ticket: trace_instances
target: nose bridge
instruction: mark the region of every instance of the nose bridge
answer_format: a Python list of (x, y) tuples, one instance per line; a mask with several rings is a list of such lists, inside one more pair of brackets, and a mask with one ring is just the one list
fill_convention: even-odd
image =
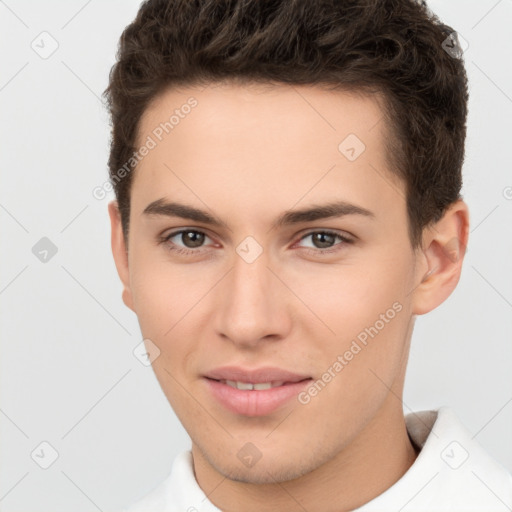
[(217, 332), (226, 336), (236, 343), (253, 344), (265, 336), (274, 335), (283, 335), (289, 325), (285, 318), (287, 309), (286, 300), (279, 282), (268, 268), (269, 262), (267, 253), (262, 251), (257, 255), (254, 248), (249, 241), (239, 245), (233, 259), (233, 267), (223, 282), (217, 307)]

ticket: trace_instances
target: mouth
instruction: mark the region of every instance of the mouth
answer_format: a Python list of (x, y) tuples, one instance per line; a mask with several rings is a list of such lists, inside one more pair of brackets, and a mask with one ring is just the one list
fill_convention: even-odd
[(222, 379), (209, 379), (239, 390), (258, 390), (258, 391), (270, 389), (287, 385), (291, 385), (306, 381), (313, 380), (310, 378), (305, 378), (299, 381), (289, 382), (282, 381), (260, 382), (254, 383), (241, 381), (237, 381)]
[[(298, 374), (288, 370), (276, 367), (247, 368), (236, 366), (224, 366), (212, 370), (204, 375), (207, 378), (218, 381), (222, 381), (229, 385), (233, 383), (242, 385), (250, 384), (257, 385), (262, 384), (270, 385), (270, 387), (280, 386), (284, 384), (299, 382), (312, 377), (306, 374)], [(247, 389), (245, 388), (237, 388), (240, 389)]]
[[(266, 372), (267, 377), (259, 378), (247, 374), (236, 378), (216, 378), (210, 375), (203, 378), (207, 386), (207, 393), (226, 411), (239, 415), (251, 417), (260, 416), (267, 416), (288, 406), (298, 398), (299, 393), (312, 382), (313, 378), (289, 373), (278, 370), (259, 370), (260, 374)], [(274, 375), (280, 372), (282, 379), (269, 379), (269, 373)], [(235, 374), (240, 375), (239, 370), (231, 371), (231, 375)], [(223, 373), (228, 373), (225, 369)]]

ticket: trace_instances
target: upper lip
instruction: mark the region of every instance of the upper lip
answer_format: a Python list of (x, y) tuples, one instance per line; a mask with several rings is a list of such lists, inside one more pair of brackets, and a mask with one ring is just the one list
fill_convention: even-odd
[(276, 367), (264, 367), (253, 369), (231, 366), (224, 366), (212, 370), (205, 374), (205, 377), (216, 380), (226, 380), (249, 383), (262, 383), (278, 381), (287, 382), (298, 382), (312, 377), (298, 374)]

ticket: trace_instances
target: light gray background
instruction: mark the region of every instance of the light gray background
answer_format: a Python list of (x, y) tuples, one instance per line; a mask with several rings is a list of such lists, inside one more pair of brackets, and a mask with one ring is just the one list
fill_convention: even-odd
[[(91, 190), (106, 181), (109, 131), (107, 114), (99, 98), (106, 86), (119, 35), (136, 14), (139, 2), (130, 0), (47, 2), (0, 0), (0, 125), (2, 185), (0, 191), (1, 252), (0, 301), (2, 328), (0, 369), (2, 462), (0, 466), (0, 511), (115, 511), (140, 497), (168, 475), (174, 456), (191, 444), (162, 393), (150, 367), (143, 366), (131, 352), (142, 341), (136, 317), (121, 301), (121, 288), (111, 254), (106, 200), (95, 200)], [(464, 55), (470, 82), (470, 109), (463, 193), (471, 209), (472, 232), (460, 285), (439, 309), (417, 320), (404, 397), (404, 411), (451, 406), (480, 443), (501, 463), (512, 471), (512, 321), (512, 172), (512, 69), (509, 62), (512, 45), (512, 0), (435, 0), (429, 6), (470, 44)], [(30, 455), (45, 440), (58, 452), (58, 459), (47, 469), (40, 468)], [(46, 30), (60, 45), (53, 55), (44, 60), (30, 46)], [(57, 254), (44, 264), (31, 251), (40, 238), (47, 237), (59, 248)], [(52, 42), (45, 39), (46, 51)]]

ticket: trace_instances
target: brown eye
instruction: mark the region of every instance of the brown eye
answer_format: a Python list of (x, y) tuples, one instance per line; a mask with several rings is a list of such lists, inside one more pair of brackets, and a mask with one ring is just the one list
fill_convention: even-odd
[(199, 230), (183, 229), (182, 230), (176, 231), (164, 236), (160, 239), (160, 242), (165, 244), (170, 250), (178, 252), (178, 253), (187, 254), (199, 253), (203, 247), (205, 240), (210, 238), (206, 234)]
[(332, 252), (331, 249), (335, 251), (339, 248), (343, 247), (344, 245), (352, 243), (352, 240), (338, 233), (329, 231), (313, 231), (301, 238), (301, 241), (308, 239), (312, 240), (312, 245), (302, 246), (308, 249), (318, 252)]
[(334, 244), (336, 240), (336, 236), (328, 233), (322, 232), (312, 233), (312, 240), (314, 245), (318, 248), (329, 248)]
[(185, 246), (191, 248), (200, 247), (204, 241), (205, 237), (204, 233), (196, 231), (181, 231), (181, 240)]

